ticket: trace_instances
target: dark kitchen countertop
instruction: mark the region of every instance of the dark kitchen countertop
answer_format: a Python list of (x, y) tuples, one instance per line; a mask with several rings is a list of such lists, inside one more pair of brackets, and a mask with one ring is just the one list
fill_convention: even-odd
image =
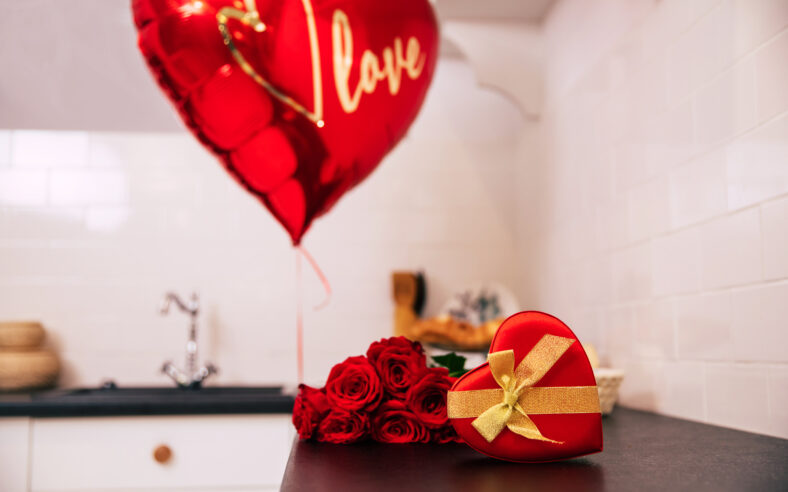
[(106, 389), (68, 389), (19, 394), (0, 394), (0, 417), (81, 417), (114, 416), (222, 414), (291, 413), (294, 401), (293, 395), (284, 393), (281, 387), (208, 387), (196, 390), (187, 390), (167, 387), (157, 388), (121, 388)]
[(605, 450), (601, 453), (567, 461), (542, 464), (519, 464), (493, 460), (461, 444), (438, 445), (426, 444), (387, 445), (370, 442), (346, 446), (314, 443), (296, 440), (289, 459), (281, 491), (406, 491), (410, 492), (450, 490), (454, 492), (473, 491), (565, 490), (570, 491), (742, 491), (788, 491), (788, 440), (759, 435), (617, 407), (612, 415), (603, 420)]

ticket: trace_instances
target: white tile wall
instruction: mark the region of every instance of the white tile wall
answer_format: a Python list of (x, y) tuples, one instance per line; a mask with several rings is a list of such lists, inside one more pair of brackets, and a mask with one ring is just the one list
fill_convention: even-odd
[(788, 283), (782, 282), (775, 284), (768, 284), (756, 287), (733, 291), (731, 295), (731, 311), (732, 355), (735, 360), (756, 361), (784, 361), (786, 352), (785, 347), (788, 342), (788, 330), (785, 329), (788, 316)]
[(764, 120), (781, 113), (788, 107), (788, 94), (784, 89), (788, 84), (788, 64), (784, 63), (784, 58), (788, 43), (788, 32), (782, 32), (777, 38), (755, 54), (757, 92), (759, 117)]
[(0, 130), (0, 167), (6, 166), (10, 163), (11, 159), (11, 132), (3, 130)]
[[(707, 422), (788, 437), (788, 417), (786, 413), (788, 353), (788, 121), (788, 2), (777, 0), (661, 0), (590, 2), (583, 0), (561, 0), (546, 21), (547, 106), (541, 120), (528, 130), (529, 149), (517, 176), (539, 194), (520, 206), (519, 237), (533, 238), (518, 249), (534, 304), (585, 327), (582, 318), (598, 312), (588, 333), (600, 347), (603, 359), (628, 371), (621, 393), (624, 404)], [(612, 169), (612, 191), (593, 194), (587, 189), (598, 184), (575, 176), (609, 176)], [(596, 274), (600, 292), (606, 291), (605, 261), (613, 278), (611, 297), (592, 293)], [(552, 221), (541, 220), (541, 210), (560, 211)], [(540, 211), (524, 205), (535, 201), (544, 204)], [(582, 219), (592, 207), (595, 221)], [(555, 246), (571, 239), (572, 249)], [(533, 168), (561, 170), (534, 173)], [(589, 228), (594, 241), (586, 240)], [(591, 195), (595, 200), (577, 201)]]
[(88, 149), (88, 132), (58, 132), (22, 130), (13, 131), (12, 141), (13, 147), (13, 157), (12, 162), (15, 166), (24, 167), (79, 167), (85, 165)]
[(18, 206), (39, 206), (46, 205), (47, 201), (47, 187), (48, 177), (46, 171), (32, 171), (10, 168), (6, 169), (0, 169), (0, 202), (7, 205)]
[(731, 215), (727, 215), (700, 226), (701, 244), (703, 253), (701, 262), (702, 266), (702, 285), (706, 290), (755, 282), (761, 279), (761, 234), (759, 209), (753, 208)]
[[(230, 178), (218, 162), (187, 133), (169, 134), (35, 131), (0, 130), (0, 319), (42, 319), (64, 361), (63, 385), (95, 386), (104, 378), (115, 378), (119, 384), (170, 384), (157, 370), (165, 359), (182, 360), (188, 320), (177, 312), (164, 319), (156, 311), (165, 291), (199, 291), (204, 305), (200, 332), (202, 354), (220, 367), (219, 384), (295, 383), (295, 253), (286, 234), (265, 209)], [(510, 266), (514, 258), (514, 157), (523, 119), (516, 108), (501, 95), (478, 87), (467, 64), (445, 59), (441, 63), (430, 97), (412, 131), (368, 180), (347, 196), (306, 235), (305, 245), (320, 264), (334, 289), (330, 305), (317, 313), (311, 310), (326, 296), (312, 270), (304, 266), (306, 382), (322, 384), (332, 365), (366, 349), (371, 341), (391, 334), (393, 304), (390, 291), (390, 273), (396, 269), (425, 269), (429, 284), (427, 312), (434, 314), (452, 291), (473, 283), (494, 280), (516, 287), (518, 272)]]
[(701, 281), (702, 250), (701, 245), (701, 235), (696, 228), (689, 228), (654, 239), (652, 251), (653, 255), (653, 283), (654, 295), (659, 296), (695, 292), (700, 289)]
[[(669, 174), (670, 186), (669, 193), (671, 217), (671, 227), (677, 228), (699, 222), (721, 214), (727, 209), (727, 195), (726, 164), (723, 152), (715, 152), (709, 155), (673, 169)], [(704, 183), (703, 187), (697, 186), (700, 182)]]
[(663, 375), (664, 379), (664, 391), (660, 396), (660, 403), (657, 410), (667, 414), (700, 421), (704, 419), (706, 402), (705, 387), (705, 366), (702, 362), (686, 361), (671, 361), (665, 363)]
[(788, 233), (788, 197), (765, 204), (762, 209), (762, 217), (764, 275), (765, 279), (776, 279), (788, 277)]
[(753, 127), (758, 120), (755, 75), (755, 61), (753, 57), (749, 57), (735, 65), (730, 69), (716, 77), (709, 85), (699, 88), (694, 98), (695, 132), (696, 142), (700, 150), (705, 150)]
[(785, 390), (788, 385), (788, 368), (784, 365), (772, 365), (769, 369), (770, 418), (771, 426), (770, 432), (776, 435), (786, 435), (788, 432), (788, 394)]
[(732, 338), (731, 340), (733, 306), (731, 293), (726, 291), (716, 293), (690, 296), (677, 299), (677, 355), (679, 359), (688, 360), (728, 360), (732, 358)]
[(760, 365), (754, 365), (734, 362), (727, 364), (720, 364), (712, 363), (706, 366), (707, 418), (711, 421), (722, 425), (764, 433), (768, 433), (770, 429), (768, 378), (768, 367)]

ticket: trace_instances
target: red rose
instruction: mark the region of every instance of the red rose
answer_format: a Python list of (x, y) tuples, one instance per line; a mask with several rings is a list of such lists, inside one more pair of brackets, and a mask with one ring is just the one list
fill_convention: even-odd
[(453, 426), (447, 424), (447, 425), (434, 430), (431, 433), (431, 441), (436, 443), (443, 444), (454, 442), (460, 443), (463, 442), (461, 438), (457, 434)]
[(381, 405), (373, 418), (371, 432), (373, 438), (377, 441), (387, 443), (398, 443), (427, 442), (430, 438), (429, 432), (413, 413), (409, 411), (401, 401), (395, 400), (389, 400)]
[(374, 368), (364, 356), (350, 357), (343, 362), (334, 366), (329, 374), (325, 390), (329, 401), (336, 407), (351, 411), (365, 410), (370, 411), (376, 409), (382, 398), (383, 392), (379, 378)]
[(417, 376), (417, 380), (408, 392), (406, 400), (408, 408), (415, 414), (424, 425), (431, 428), (438, 428), (444, 426), (448, 421), (446, 405), (447, 393), (455, 379), (448, 376), (448, 370), (444, 368), (428, 368)]
[(299, 393), (295, 400), (293, 411), (292, 421), (301, 439), (310, 439), (320, 422), (330, 409), (328, 401), (323, 391), (302, 384), (299, 387)]
[(408, 390), (414, 381), (415, 376), (421, 372), (426, 366), (426, 359), (420, 343), (411, 341), (403, 337), (394, 337), (371, 343), (367, 353), (368, 360), (376, 369), (383, 385), (391, 397), (404, 400)]
[(359, 441), (367, 437), (369, 429), (369, 417), (365, 414), (335, 408), (323, 419), (318, 428), (317, 436), (319, 441), (338, 444), (346, 444)]

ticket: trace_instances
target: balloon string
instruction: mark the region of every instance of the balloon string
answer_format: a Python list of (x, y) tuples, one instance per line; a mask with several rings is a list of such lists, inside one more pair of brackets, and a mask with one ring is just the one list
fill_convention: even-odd
[(325, 299), (319, 304), (314, 307), (315, 311), (322, 309), (328, 305), (332, 297), (332, 288), (327, 278), (314, 259), (311, 255), (304, 247), (299, 245), (297, 247), (310, 264), (315, 273), (318, 277), (322, 284), (326, 295)]
[(296, 312), (296, 326), (297, 348), (297, 377), (299, 385), (304, 383), (304, 369), (303, 324), (303, 284), (301, 259), (301, 255), (296, 252)]
[(304, 383), (304, 339), (303, 306), (304, 290), (302, 266), (302, 255), (309, 262), (325, 289), (326, 297), (323, 302), (313, 308), (317, 310), (321, 309), (330, 303), (332, 292), (330, 284), (327, 278), (309, 252), (301, 246), (297, 246), (296, 259), (296, 296), (297, 300), (296, 319), (297, 357), (297, 376), (299, 385)]

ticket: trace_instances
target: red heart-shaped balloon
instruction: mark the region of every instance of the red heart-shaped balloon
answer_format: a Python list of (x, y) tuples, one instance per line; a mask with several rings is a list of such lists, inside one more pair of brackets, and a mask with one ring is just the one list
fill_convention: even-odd
[(298, 244), (314, 218), (326, 212), (347, 191), (371, 173), (390, 149), (403, 137), (420, 109), (433, 75), (438, 51), (438, 32), (435, 17), (428, 0), (368, 1), (364, 0), (133, 0), (133, 10), (139, 34), (139, 47), (160, 84), (176, 106), (191, 131), (222, 160), (229, 172), (265, 205)]
[[(557, 359), (532, 387), (536, 388), (569, 387), (571, 395), (577, 386), (585, 390), (585, 396), (593, 395), (594, 402), (589, 401), (584, 405), (593, 411), (582, 413), (564, 413), (563, 407), (584, 410), (575, 402), (563, 401), (556, 403), (558, 408), (544, 413), (528, 413), (528, 417), (548, 441), (530, 439), (517, 434), (505, 427), (490, 443), (472, 424), (476, 417), (451, 418), (451, 422), (459, 435), (467, 444), (486, 455), (500, 459), (519, 462), (538, 462), (565, 459), (601, 451), (603, 446), (601, 416), (599, 411), (594, 374), (583, 347), (574, 334), (562, 321), (544, 313), (531, 311), (512, 315), (500, 326), (491, 344), (490, 353), (514, 350), (514, 368), (547, 336), (560, 337), (570, 346)], [(486, 362), (466, 374), (456, 381), (450, 392), (459, 392), (496, 389), (500, 388), (490, 368), (490, 363)], [(523, 408), (536, 407), (540, 404), (530, 404), (524, 396), (519, 400)]]

